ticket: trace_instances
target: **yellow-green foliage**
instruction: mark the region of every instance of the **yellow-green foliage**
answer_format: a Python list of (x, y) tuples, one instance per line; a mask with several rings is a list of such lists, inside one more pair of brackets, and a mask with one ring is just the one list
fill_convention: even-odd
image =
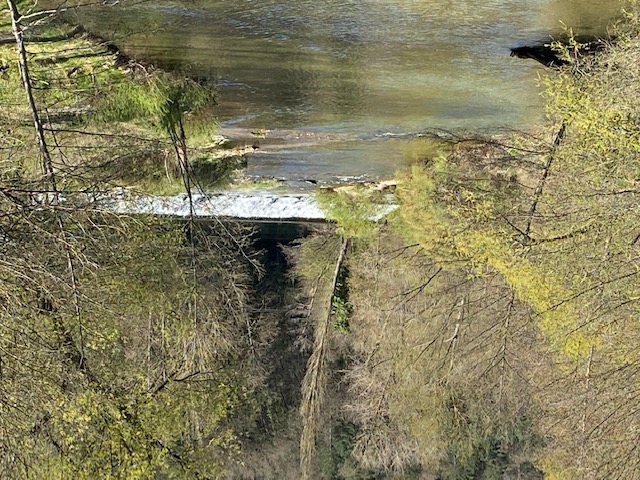
[(640, 249), (637, 216), (640, 169), (640, 97), (637, 86), (640, 45), (637, 3), (632, 2), (626, 23), (614, 31), (616, 43), (599, 51), (593, 56), (575, 60), (567, 68), (550, 72), (545, 82), (550, 115), (567, 126), (563, 137), (532, 148), (542, 153), (508, 165), (502, 152), (485, 157), (472, 150), (462, 157), (453, 151), (413, 166), (402, 179), (399, 190), (401, 209), (394, 225), (411, 243), (416, 242), (449, 274), (465, 274), (471, 282), (498, 277), (533, 321), (544, 346), (544, 355), (553, 360), (542, 372), (544, 386), (535, 395), (544, 413), (535, 420), (548, 436), (548, 448), (536, 464), (551, 478), (637, 478), (639, 464), (635, 450), (637, 443), (638, 403), (629, 396), (640, 384), (637, 369), (640, 301), (640, 277), (637, 266)]
[[(198, 239), (198, 271), (194, 275), (181, 224), (149, 218), (136, 220), (74, 212), (65, 218), (67, 243), (61, 244), (55, 235), (42, 234), (58, 224), (44, 213), (36, 221), (19, 224), (28, 240), (6, 247), (0, 272), (0, 294), (4, 307), (0, 312), (0, 349), (11, 354), (2, 364), (13, 373), (2, 378), (2, 386), (12, 403), (0, 402), (1, 449), (24, 455), (24, 463), (9, 455), (0, 459), (1, 474), (11, 479), (33, 474), (41, 478), (151, 478), (159, 476), (174, 478), (219, 477), (225, 463), (237, 459), (239, 442), (230, 419), (237, 414), (250, 424), (256, 408), (252, 398), (249, 361), (245, 362), (243, 332), (246, 320), (242, 313), (247, 301), (243, 285), (247, 283), (242, 264), (222, 252), (227, 238), (216, 240), (216, 250), (206, 248), (208, 237)], [(70, 249), (75, 267), (75, 292), (69, 287), (65, 245)], [(26, 234), (35, 227), (42, 235)], [(39, 347), (38, 342), (50, 345), (46, 350)]]
[[(423, 165), (417, 164), (412, 166), (410, 175), (403, 177), (398, 192), (398, 197), (401, 207), (400, 211), (401, 227), (405, 228), (422, 243), (435, 258), (448, 258), (456, 254), (453, 237), (460, 233), (455, 224), (450, 217), (449, 212), (437, 201), (441, 193), (438, 188), (436, 171), (433, 176)], [(437, 164), (442, 164), (444, 160), (440, 158)]]
[(596, 340), (590, 339), (579, 328), (580, 313), (573, 304), (563, 302), (573, 294), (568, 279), (542, 266), (538, 266), (522, 255), (526, 251), (513, 248), (513, 238), (518, 232), (500, 219), (521, 200), (511, 185), (504, 186), (491, 180), (491, 172), (483, 171), (463, 176), (460, 168), (443, 154), (431, 161), (413, 166), (410, 173), (403, 178), (399, 194), (401, 204), (399, 228), (407, 233), (446, 268), (457, 268), (466, 265), (474, 270), (476, 275), (483, 275), (488, 269), (498, 271), (513, 289), (518, 299), (527, 305), (539, 316), (540, 326), (551, 342), (558, 346), (559, 350), (572, 357), (585, 356)]
[(424, 245), (434, 256), (442, 255), (448, 258), (455, 253), (455, 243), (457, 239), (475, 225), (482, 225), (494, 221), (514, 207), (519, 198), (514, 181), (506, 166), (497, 168), (492, 164), (490, 168), (484, 158), (469, 157), (460, 159), (453, 158), (453, 153), (443, 152), (433, 158), (413, 165), (410, 172), (404, 173), (399, 186), (399, 198), (401, 205), (401, 217), (407, 219), (413, 215), (421, 217), (419, 222), (407, 221), (402, 227), (422, 236)]
[(375, 234), (377, 227), (376, 216), (388, 203), (380, 194), (369, 189), (362, 184), (339, 190), (340, 191), (319, 190), (316, 194), (316, 199), (329, 220), (335, 221), (342, 235), (356, 239), (366, 239)]
[(457, 245), (457, 251), (474, 262), (491, 267), (501, 273), (520, 301), (529, 306), (539, 317), (539, 325), (542, 331), (558, 349), (573, 358), (585, 357), (597, 342), (595, 338), (578, 329), (580, 314), (573, 302), (562, 302), (571, 296), (570, 291), (559, 278), (543, 268), (536, 266), (526, 259), (520, 258), (509, 248), (508, 238), (502, 238), (499, 232), (471, 232), (461, 238)]
[[(166, 122), (171, 111), (177, 112), (191, 148), (209, 144), (215, 122), (212, 112), (215, 98), (213, 90), (188, 79), (176, 77), (158, 70), (133, 65), (117, 66), (118, 58), (87, 36), (77, 36), (67, 40), (27, 42), (28, 61), (35, 99), (42, 121), (55, 128), (61, 127), (64, 131), (46, 135), (52, 155), (64, 157), (66, 165), (74, 171), (71, 182), (60, 184), (60, 188), (87, 188), (87, 184), (98, 182), (103, 186), (105, 178), (117, 185), (134, 186), (146, 190), (175, 193), (181, 184), (171, 140), (172, 130)], [(0, 91), (1, 115), (8, 133), (3, 139), (3, 147), (11, 148), (12, 173), (33, 179), (41, 176), (41, 167), (38, 163), (38, 152), (25, 93), (19, 72), (17, 46), (11, 43), (0, 46), (0, 65), (6, 68), (1, 72), (3, 87)], [(30, 29), (29, 34), (43, 38), (61, 36), (72, 28), (66, 25), (51, 24)], [(218, 181), (204, 176), (202, 183), (208, 185)], [(80, 130), (87, 130), (98, 135), (82, 135)], [(227, 180), (226, 169), (222, 168), (223, 181)], [(215, 170), (209, 169), (204, 174), (217, 174)], [(196, 158), (206, 157), (206, 153), (192, 156)], [(5, 9), (0, 16), (9, 15)]]
[(638, 112), (640, 108), (640, 96), (636, 87), (640, 71), (637, 53), (640, 48), (637, 19), (632, 16), (638, 7), (632, 2), (629, 19), (615, 30), (615, 48), (607, 47), (593, 57), (588, 57), (556, 74), (547, 76), (544, 81), (548, 112), (553, 118), (566, 122), (570, 133), (571, 150), (582, 158), (581, 165), (568, 159), (563, 162), (563, 167), (582, 176), (586, 174), (598, 184), (637, 179), (640, 171), (635, 160), (640, 152), (640, 130), (638, 126)]

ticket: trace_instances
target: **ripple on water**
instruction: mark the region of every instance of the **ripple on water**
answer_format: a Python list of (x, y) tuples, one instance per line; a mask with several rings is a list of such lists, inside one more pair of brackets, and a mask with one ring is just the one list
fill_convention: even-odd
[[(110, 8), (93, 17), (98, 29), (153, 32), (126, 37), (124, 46), (163, 64), (192, 71), (216, 80), (221, 88), (218, 110), (220, 122), (250, 129), (292, 128), (366, 136), (385, 131), (399, 134), (432, 127), (482, 129), (506, 126), (521, 128), (543, 118), (537, 80), (538, 64), (509, 57), (509, 47), (533, 40), (544, 40), (563, 31), (560, 19), (580, 32), (602, 30), (617, 8), (613, 0), (306, 0), (216, 0), (196, 9), (156, 2), (142, 2), (134, 14)], [(299, 168), (320, 175), (387, 174), (403, 163), (401, 140), (368, 145), (311, 146), (273, 155), (257, 154), (250, 163), (250, 168), (277, 176), (279, 171), (300, 177)]]

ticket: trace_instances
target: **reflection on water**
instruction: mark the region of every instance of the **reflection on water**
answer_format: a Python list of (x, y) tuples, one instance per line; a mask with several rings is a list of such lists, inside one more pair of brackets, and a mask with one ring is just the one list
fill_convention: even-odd
[[(561, 34), (563, 21), (578, 33), (601, 33), (619, 8), (616, 0), (265, 0), (199, 1), (177, 3), (145, 2), (136, 7), (105, 9), (80, 20), (103, 30), (131, 33), (122, 40), (126, 49), (166, 66), (183, 69), (207, 78), (221, 88), (219, 115), (222, 124), (253, 129), (275, 129), (290, 128), (352, 134), (356, 139), (385, 132), (412, 132), (434, 127), (490, 130), (504, 126), (521, 127), (542, 119), (536, 76), (537, 64), (509, 57), (509, 47)], [(349, 146), (314, 147), (283, 153), (278, 161), (263, 154), (261, 168), (273, 162), (273, 172), (288, 172), (317, 165), (320, 177), (332, 170), (352, 173), (388, 174), (396, 167), (402, 147), (395, 142), (376, 142), (373, 147), (356, 143)]]

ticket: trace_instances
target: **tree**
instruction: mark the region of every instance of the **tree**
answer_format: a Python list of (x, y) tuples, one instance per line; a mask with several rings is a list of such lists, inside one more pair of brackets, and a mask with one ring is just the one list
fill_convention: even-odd
[[(24, 168), (34, 150), (25, 147), (23, 156), (14, 152), (2, 163), (0, 172), (2, 255), (0, 266), (0, 461), (0, 476), (9, 478), (40, 477), (67, 478), (176, 476), (198, 478), (219, 477), (227, 464), (237, 458), (239, 443), (235, 430), (250, 429), (256, 414), (256, 402), (251, 392), (260, 384), (259, 366), (247, 360), (251, 346), (246, 337), (251, 298), (248, 289), (256, 272), (247, 237), (227, 224), (207, 229), (189, 229), (186, 241), (182, 222), (141, 217), (133, 218), (108, 213), (86, 192), (105, 192), (114, 172), (103, 167), (115, 163), (101, 148), (117, 140), (131, 142), (133, 137), (93, 132), (89, 137), (101, 140), (91, 162), (60, 141), (65, 134), (86, 136), (88, 132), (62, 131), (44, 125), (53, 91), (34, 91), (29, 58), (24, 47), (23, 21), (45, 15), (20, 16), (14, 2), (10, 2), (22, 82), (35, 129), (43, 175)], [(186, 153), (184, 127), (179, 117), (179, 148)], [(185, 155), (181, 170), (188, 188), (189, 166)]]
[[(473, 279), (495, 274), (523, 311), (530, 313), (542, 342), (537, 346), (551, 362), (528, 364), (545, 382), (532, 381), (532, 394), (537, 400), (533, 412), (543, 412), (533, 417), (536, 429), (546, 437), (547, 448), (536, 464), (551, 478), (634, 478), (638, 460), (636, 426), (637, 417), (636, 326), (632, 319), (637, 316), (637, 232), (635, 218), (638, 142), (636, 79), (637, 17), (634, 13), (617, 32), (616, 43), (599, 51), (595, 57), (576, 59), (566, 51), (567, 66), (547, 79), (549, 110), (558, 123), (545, 148), (527, 146), (519, 152), (539, 151), (540, 155), (513, 155), (519, 150), (502, 147), (490, 154), (466, 149), (462, 158), (453, 150), (415, 166), (407, 176), (400, 192), (402, 205), (400, 226), (410, 242), (416, 242), (446, 271), (462, 266)], [(484, 145), (495, 149), (496, 141)]]
[(504, 478), (525, 472), (534, 477), (533, 459), (540, 442), (531, 421), (536, 408), (529, 395), (534, 391), (534, 373), (530, 368), (538, 348), (533, 324), (527, 312), (495, 272), (476, 276), (464, 268), (464, 262), (442, 267), (416, 245), (408, 246), (388, 231), (376, 243), (353, 259), (351, 280), (354, 311), (351, 321), (352, 347), (356, 358), (348, 373), (350, 393), (346, 407), (353, 422), (360, 425), (361, 433), (355, 445), (354, 454), (365, 468), (397, 475), (418, 466), (425, 474), (440, 478)]

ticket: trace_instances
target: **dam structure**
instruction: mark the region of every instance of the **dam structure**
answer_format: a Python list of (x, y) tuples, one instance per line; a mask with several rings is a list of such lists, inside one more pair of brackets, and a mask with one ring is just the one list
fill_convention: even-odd
[[(301, 193), (297, 194), (280, 194), (258, 191), (244, 192), (196, 193), (192, 194), (193, 215), (199, 218), (216, 218), (243, 221), (260, 222), (323, 222), (327, 220), (325, 214), (318, 205), (313, 195)], [(117, 213), (138, 214), (149, 214), (176, 217), (188, 217), (191, 213), (191, 205), (186, 194), (162, 197), (158, 196), (137, 196), (129, 195), (125, 191), (121, 194), (111, 195), (103, 202), (104, 208)]]

